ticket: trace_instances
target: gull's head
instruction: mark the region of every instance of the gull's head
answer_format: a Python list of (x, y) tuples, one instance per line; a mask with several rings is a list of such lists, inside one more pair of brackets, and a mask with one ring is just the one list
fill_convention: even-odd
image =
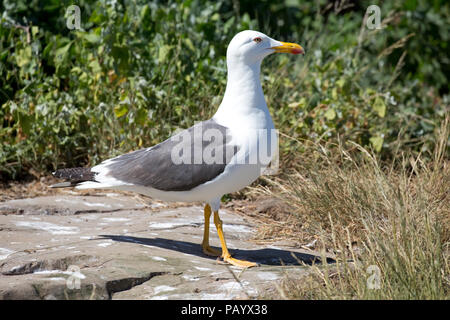
[(247, 30), (239, 33), (234, 36), (229, 45), (227, 51), (227, 61), (238, 60), (250, 64), (260, 62), (267, 56), (276, 52), (281, 53), (304, 54), (304, 50), (300, 45), (293, 43), (282, 42), (271, 38), (260, 32), (251, 30)]

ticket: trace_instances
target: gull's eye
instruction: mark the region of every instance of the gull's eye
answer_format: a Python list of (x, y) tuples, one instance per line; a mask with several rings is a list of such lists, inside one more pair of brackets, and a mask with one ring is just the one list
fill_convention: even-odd
[(257, 43), (263, 42), (261, 41), (263, 40), (259, 37), (257, 37), (252, 40)]

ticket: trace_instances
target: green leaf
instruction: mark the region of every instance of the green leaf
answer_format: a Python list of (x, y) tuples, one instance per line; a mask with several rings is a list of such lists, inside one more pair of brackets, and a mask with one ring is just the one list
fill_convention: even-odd
[(97, 73), (101, 72), (101, 67), (98, 61), (96, 60), (94, 60), (90, 62), (89, 65), (93, 72), (93, 73), (97, 74)]
[(196, 49), (191, 40), (192, 39), (187, 38), (183, 39), (183, 40), (186, 45), (191, 51), (195, 52)]
[(58, 48), (55, 52), (55, 61), (58, 66), (62, 61), (64, 61), (67, 54), (72, 44), (72, 42), (69, 42), (68, 44), (62, 47)]
[(369, 139), (369, 140), (372, 145), (377, 153), (381, 151), (384, 139), (383, 137), (379, 136), (374, 136)]
[(40, 29), (36, 26), (32, 26), (31, 31), (33, 37), (34, 37), (38, 34), (39, 30)]
[(338, 94), (337, 89), (336, 87), (332, 89), (332, 98), (335, 100), (339, 99), (338, 98)]
[(340, 88), (342, 89), (346, 82), (344, 78), (340, 78), (340, 79), (336, 81), (336, 85)]
[(32, 51), (30, 46), (28, 46), (23, 49), (21, 49), (19, 50), (17, 55), (16, 56), (16, 62), (19, 67), (22, 67), (26, 65), (31, 61), (32, 55)]
[(384, 118), (385, 116), (386, 110), (386, 106), (383, 98), (381, 97), (376, 97), (376, 98), (373, 105), (372, 106), (373, 110), (377, 113), (379, 117)]
[(128, 111), (128, 106), (125, 104), (119, 104), (121, 105), (117, 105), (114, 109), (114, 112), (117, 118), (119, 118), (125, 115)]
[(115, 61), (115, 65), (116, 65), (120, 74), (125, 74), (128, 72), (128, 68), (129, 56), (128, 48), (123, 46), (118, 46), (114, 45), (111, 51), (111, 55), (112, 55)]
[(167, 45), (164, 45), (159, 48), (158, 57), (159, 62), (162, 63), (166, 60), (169, 53), (171, 49), (171, 46)]
[(23, 132), (25, 135), (29, 135), (30, 134), (33, 122), (33, 117), (29, 115), (21, 113), (19, 113), (19, 122)]
[(327, 110), (324, 115), (327, 119), (327, 120), (331, 120), (335, 119), (336, 115), (336, 114), (335, 110), (330, 108), (330, 109)]
[(366, 88), (365, 91), (365, 95), (370, 96), (376, 94), (376, 91), (370, 88)]
[(85, 34), (84, 35), (84, 39), (91, 43), (99, 43), (101, 39), (100, 35), (98, 35), (94, 33), (87, 33)]
[(137, 110), (136, 120), (140, 125), (144, 125), (147, 119), (147, 110), (143, 108)]

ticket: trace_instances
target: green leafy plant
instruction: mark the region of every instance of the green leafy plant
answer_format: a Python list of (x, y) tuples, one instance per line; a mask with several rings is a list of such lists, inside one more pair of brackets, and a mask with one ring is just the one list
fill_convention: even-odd
[[(302, 43), (308, 52), (303, 60), (280, 55), (269, 57), (263, 68), (265, 93), (277, 126), (283, 133), (296, 138), (335, 141), (350, 140), (372, 148), (387, 160), (398, 150), (408, 149), (427, 157), (434, 148), (433, 133), (449, 107), (448, 84), (448, 58), (444, 52), (448, 44), (448, 33), (445, 24), (449, 18), (449, 6), (444, 2), (408, 1), (403, 4), (380, 3), (383, 29), (370, 31), (364, 27), (363, 18), (368, 2), (356, 4), (341, 2), (332, 3), (287, 1), (283, 4), (273, 1), (252, 2), (200, 1), (168, 1), (163, 4), (156, 1), (79, 1), (82, 30), (69, 30), (66, 26), (66, 10), (72, 3), (68, 1), (20, 1), (4, 1), (1, 6), (0, 41), (0, 173), (2, 180), (21, 177), (29, 173), (39, 175), (63, 166), (93, 165), (105, 158), (141, 147), (152, 145), (166, 138), (177, 128), (185, 128), (212, 115), (220, 102), (226, 82), (226, 46), (235, 33), (245, 29), (258, 29), (276, 38)], [(286, 166), (303, 148), (283, 140), (281, 147)]]

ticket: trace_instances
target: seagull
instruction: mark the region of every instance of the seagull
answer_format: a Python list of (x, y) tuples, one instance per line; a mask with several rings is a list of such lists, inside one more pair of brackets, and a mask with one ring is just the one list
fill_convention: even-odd
[[(193, 126), (174, 135), (157, 145), (125, 154), (106, 160), (91, 168), (69, 168), (56, 170), (52, 175), (67, 180), (51, 187), (74, 187), (78, 189), (101, 188), (130, 191), (166, 201), (204, 202), (204, 228), (202, 248), (204, 254), (219, 257), (226, 263), (243, 268), (254, 267), (257, 263), (233, 258), (227, 247), (219, 214), (220, 202), (223, 195), (240, 190), (255, 181), (268, 167), (277, 155), (278, 145), (278, 137), (265, 100), (260, 80), (260, 67), (264, 58), (273, 53), (304, 54), (304, 50), (299, 44), (277, 41), (258, 31), (246, 30), (235, 35), (228, 46), (226, 55), (227, 63), (227, 84), (223, 99), (217, 111), (211, 119), (197, 123)], [(213, 249), (209, 244), (209, 227), (212, 212), (222, 250)]]

